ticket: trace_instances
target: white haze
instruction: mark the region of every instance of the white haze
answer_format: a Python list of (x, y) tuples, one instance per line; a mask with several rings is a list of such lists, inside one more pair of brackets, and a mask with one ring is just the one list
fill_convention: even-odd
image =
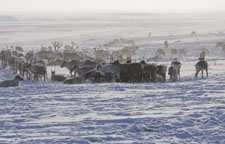
[(159, 12), (165, 13), (172, 12), (182, 13), (203, 12), (223, 12), (225, 9), (225, 1), (223, 0), (165, 0), (110, 0), (0, 0), (0, 14), (38, 14), (61, 13), (71, 13), (82, 12), (86, 13), (101, 12), (103, 13), (108, 12), (154, 12), (158, 13)]

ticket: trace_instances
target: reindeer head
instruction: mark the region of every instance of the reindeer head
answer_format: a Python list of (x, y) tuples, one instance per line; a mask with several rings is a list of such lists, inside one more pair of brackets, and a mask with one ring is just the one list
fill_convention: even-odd
[(16, 74), (15, 79), (19, 81), (25, 80), (23, 78), (18, 75), (17, 76)]

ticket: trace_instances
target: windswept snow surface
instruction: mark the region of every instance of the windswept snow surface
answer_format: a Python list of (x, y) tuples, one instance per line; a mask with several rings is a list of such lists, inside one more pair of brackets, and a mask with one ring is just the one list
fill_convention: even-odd
[[(13, 23), (10, 25), (3, 23), (0, 32), (1, 46), (12, 44), (23, 44), (27, 51), (33, 47), (38, 47), (45, 42), (49, 43), (53, 40), (63, 40), (68, 41), (72, 39), (80, 41), (82, 48), (89, 48), (93, 46), (100, 45), (115, 38), (123, 37), (133, 39), (140, 48), (134, 58), (138, 58), (144, 56), (147, 58), (153, 56), (158, 48), (163, 48), (163, 42), (168, 39), (170, 48), (166, 48), (166, 57), (164, 60), (156, 63), (170, 65), (170, 49), (173, 48), (185, 48), (187, 51), (187, 57), (179, 57), (182, 64), (181, 71), (181, 81), (172, 83), (111, 83), (64, 85), (58, 82), (41, 82), (34, 82), (27, 80), (21, 82), (19, 87), (4, 88), (0, 88), (0, 144), (18, 144), (55, 143), (59, 144), (64, 143), (90, 144), (94, 143), (109, 144), (113, 143), (117, 144), (146, 143), (214, 143), (225, 143), (225, 67), (224, 53), (219, 50), (215, 51), (215, 45), (217, 41), (223, 41), (225, 38), (225, 34), (218, 34), (218, 30), (224, 31), (224, 24), (216, 20), (205, 25), (208, 19), (203, 22), (192, 21), (188, 24), (186, 20), (180, 25), (176, 32), (175, 20), (171, 25), (170, 21), (165, 24), (164, 21), (154, 21), (150, 27), (156, 28), (151, 38), (146, 38), (150, 28), (145, 26), (153, 21), (144, 21), (136, 18), (126, 29), (125, 25), (130, 23), (126, 21), (113, 23), (105, 27), (105, 23), (89, 23), (89, 26), (94, 24), (93, 30), (85, 29), (79, 29), (84, 32), (75, 31), (81, 27), (84, 28), (82, 23), (74, 25), (55, 25), (47, 24), (24, 26), (24, 23), (20, 24)], [(195, 69), (194, 65), (197, 61), (197, 57), (202, 47), (208, 48), (210, 53), (205, 57), (209, 64), (209, 78), (194, 78)], [(11, 71), (0, 67), (0, 81), (14, 78)], [(67, 70), (56, 67), (57, 73), (69, 75)], [(191, 38), (190, 34), (194, 27), (199, 36)], [(192, 24), (198, 24), (195, 28)], [(173, 36), (168, 34), (175, 32)], [(162, 27), (157, 26), (159, 22)], [(157, 36), (153, 35), (159, 32)], [(176, 43), (177, 39), (181, 41)], [(51, 68), (49, 66), (48, 74)], [(60, 39), (56, 38), (60, 35)]]
[[(0, 143), (97, 143), (115, 143), (119, 144), (130, 143), (225, 143), (225, 80), (224, 73), (217, 75), (212, 75), (208, 78), (192, 78), (173, 83), (159, 83), (127, 84), (113, 83), (70, 85), (65, 85), (55, 82), (41, 82), (33, 83), (29, 81), (22, 82), (20, 87), (12, 88), (0, 88)], [(1, 79), (9, 71), (1, 69)]]

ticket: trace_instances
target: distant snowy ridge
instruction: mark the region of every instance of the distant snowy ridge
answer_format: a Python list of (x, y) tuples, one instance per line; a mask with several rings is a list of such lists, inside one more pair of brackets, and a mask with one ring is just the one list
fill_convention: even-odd
[(10, 16), (0, 16), (0, 21), (18, 21), (18, 19), (14, 17)]

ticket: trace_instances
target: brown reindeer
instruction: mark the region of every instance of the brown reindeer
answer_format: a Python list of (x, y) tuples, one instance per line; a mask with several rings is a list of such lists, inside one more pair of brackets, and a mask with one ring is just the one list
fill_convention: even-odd
[(181, 56), (186, 56), (187, 54), (186, 55), (186, 50), (183, 48), (178, 50), (178, 55)]
[(165, 65), (157, 65), (157, 74), (163, 77), (163, 81), (161, 82), (166, 82), (166, 78), (167, 66)]
[(208, 64), (205, 60), (201, 60), (196, 64), (195, 65), (196, 70), (195, 77), (197, 77), (199, 72), (201, 71), (202, 73), (202, 78), (203, 76), (203, 70), (207, 71), (206, 72), (207, 78), (208, 76)]
[(127, 64), (123, 64), (119, 63), (118, 59), (117, 61), (116, 61), (111, 64), (115, 65), (120, 68), (120, 81), (123, 82), (141, 82), (142, 80), (143, 68), (141, 67), (143, 67), (141, 63), (135, 63)]
[(225, 43), (222, 50), (224, 53), (225, 51)]
[(171, 56), (177, 56), (178, 51), (177, 50), (176, 48), (172, 48), (171, 51)]
[(156, 55), (159, 56), (165, 56), (166, 54), (164, 50), (163, 49), (159, 49), (156, 51)]
[(225, 42), (217, 42), (216, 45), (215, 49), (216, 47), (217, 51), (219, 48), (223, 48), (223, 47), (225, 44)]

